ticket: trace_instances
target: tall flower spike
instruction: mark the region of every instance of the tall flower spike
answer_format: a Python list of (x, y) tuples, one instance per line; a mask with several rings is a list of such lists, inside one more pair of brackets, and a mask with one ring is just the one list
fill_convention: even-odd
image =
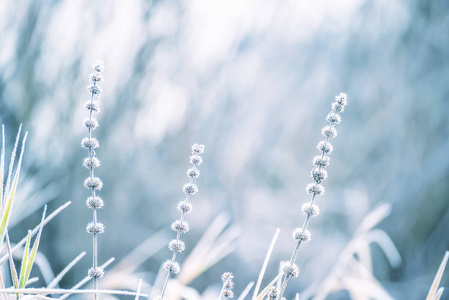
[(197, 168), (202, 162), (201, 154), (204, 152), (204, 145), (193, 144), (192, 149), (192, 156), (190, 156), (190, 163), (193, 165), (188, 169), (187, 174), (189, 181), (188, 183), (184, 184), (182, 189), (186, 196), (184, 200), (180, 202), (177, 207), (181, 214), (179, 219), (172, 223), (171, 227), (176, 233), (176, 238), (169, 242), (168, 248), (173, 252), (172, 258), (163, 263), (162, 268), (167, 272), (161, 292), (161, 294), (152, 300), (165, 299), (165, 295), (168, 283), (169, 280), (172, 274), (178, 274), (180, 271), (180, 266), (176, 259), (178, 253), (182, 253), (185, 249), (185, 245), (181, 239), (181, 234), (187, 233), (189, 229), (189, 225), (185, 220), (185, 215), (190, 213), (192, 210), (192, 205), (190, 202), (190, 197), (194, 194), (198, 192), (198, 187), (192, 182), (201, 174)]
[[(92, 66), (95, 72), (90, 75), (90, 84), (87, 88), (91, 95), (91, 99), (87, 101), (84, 105), (89, 112), (89, 117), (84, 119), (83, 124), (87, 129), (88, 133), (88, 137), (83, 138), (81, 145), (88, 150), (88, 157), (84, 159), (83, 166), (89, 170), (89, 176), (84, 182), (84, 186), (91, 191), (91, 195), (86, 199), (86, 205), (93, 210), (93, 221), (87, 225), (86, 230), (89, 233), (93, 235), (93, 260), (92, 267), (88, 270), (88, 274), (93, 280), (93, 286), (96, 291), (98, 288), (98, 280), (102, 278), (104, 274), (104, 270), (100, 267), (98, 265), (97, 235), (104, 232), (104, 225), (97, 221), (97, 210), (103, 207), (104, 203), (102, 199), (96, 195), (97, 191), (101, 190), (103, 184), (99, 177), (95, 177), (94, 170), (100, 166), (100, 162), (96, 156), (94, 149), (99, 148), (99, 143), (97, 139), (92, 137), (92, 133), (98, 126), (98, 121), (93, 116), (93, 112), (100, 112), (100, 103), (99, 99), (102, 90), (98, 84), (103, 80), (102, 72), (104, 69), (104, 64), (100, 61), (96, 61)], [(94, 299), (98, 299), (98, 293), (94, 293)]]
[[(325, 190), (321, 183), (327, 178), (327, 172), (325, 169), (329, 164), (330, 160), (329, 155), (334, 150), (329, 140), (337, 136), (337, 132), (335, 126), (341, 122), (341, 118), (340, 114), (344, 109), (347, 104), (347, 95), (341, 92), (335, 99), (331, 106), (332, 108), (331, 112), (327, 115), (326, 120), (329, 124), (323, 128), (321, 132), (325, 139), (319, 143), (317, 147), (320, 152), (320, 156), (315, 156), (313, 163), (314, 166), (311, 172), (313, 182), (307, 185), (306, 189), (307, 193), (311, 195), (311, 200), (302, 206), (302, 210), (305, 215), (305, 220), (303, 226), (294, 230), (292, 235), (296, 243), (290, 261), (283, 264), (283, 274), (280, 290), (278, 291), (273, 290), (267, 299), (282, 299), (284, 293), (288, 282), (290, 278), (298, 276), (299, 270), (295, 263), (301, 243), (308, 242), (311, 238), (311, 233), (307, 228), (311, 217), (319, 215), (319, 209), (315, 202), (316, 196), (323, 195)], [(272, 295), (275, 291), (276, 295)]]

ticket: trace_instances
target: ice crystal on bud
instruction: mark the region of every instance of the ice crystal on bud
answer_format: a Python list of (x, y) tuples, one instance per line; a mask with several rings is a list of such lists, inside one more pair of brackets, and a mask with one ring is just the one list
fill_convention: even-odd
[(232, 290), (230, 289), (223, 289), (223, 291), (222, 295), (226, 298), (233, 298), (234, 296), (234, 294)]
[(103, 61), (99, 60), (96, 60), (92, 65), (93, 69), (97, 72), (103, 72), (104, 70), (104, 65)]
[(92, 189), (101, 190), (103, 185), (102, 181), (97, 177), (88, 177), (84, 182), (84, 186), (88, 189)]
[(88, 169), (94, 169), (100, 166), (100, 161), (95, 157), (86, 157), (83, 162), (83, 166)]
[(88, 276), (92, 278), (97, 278), (101, 279), (104, 275), (105, 272), (104, 272), (103, 268), (99, 267), (93, 267), (88, 270)]
[(337, 113), (343, 112), (344, 110), (344, 105), (341, 105), (343, 104), (337, 102), (333, 102), (332, 105), (332, 112)]
[(328, 166), (330, 161), (330, 158), (331, 157), (323, 155), (325, 156), (315, 156), (313, 160), (313, 164), (318, 167), (326, 167)]
[(288, 262), (284, 262), (282, 266), (283, 273), (288, 277), (297, 277), (299, 274), (299, 269), (296, 264)]
[(84, 105), (88, 110), (91, 110), (96, 112), (100, 112), (100, 102), (98, 101), (87, 100)]
[(310, 183), (312, 184), (308, 184), (306, 188), (307, 193), (312, 194), (319, 195), (323, 195), (325, 191), (324, 187), (320, 184), (316, 183)]
[(204, 145), (202, 145), (194, 144), (192, 147), (192, 154), (202, 154), (204, 151)]
[(301, 228), (296, 228), (293, 232), (292, 237), (293, 235), (293, 239), (303, 241), (301, 242), (306, 242), (310, 241), (311, 237), (311, 234), (309, 230)]
[(335, 97), (335, 102), (336, 102), (341, 105), (344, 106), (348, 105), (347, 104), (347, 94), (345, 93), (341, 93)]
[(84, 118), (83, 125), (87, 128), (93, 130), (97, 128), (98, 126), (98, 121), (94, 118), (88, 119), (90, 118), (86, 118), (85, 120)]
[(187, 174), (189, 177), (193, 178), (197, 178), (200, 174), (199, 170), (197, 168), (193, 167), (193, 168), (188, 169)]
[(312, 217), (319, 215), (319, 208), (317, 205), (308, 203), (304, 203), (301, 208), (304, 214), (308, 215)]
[(267, 295), (266, 300), (276, 300), (278, 297), (278, 292), (276, 287), (274, 286), (272, 286), (267, 293)]
[(184, 233), (188, 232), (189, 228), (189, 226), (187, 222), (179, 220), (177, 220), (171, 224), (173, 225), (171, 226), (172, 230), (182, 233)]
[(183, 192), (189, 195), (190, 195), (194, 194), (198, 192), (198, 189), (196, 185), (191, 183), (187, 183), (185, 184), (184, 184), (183, 188)]
[(223, 274), (221, 278), (222, 282), (227, 282), (225, 281), (231, 280), (234, 278), (233, 274), (231, 272), (227, 272)]
[(327, 172), (326, 170), (314, 168), (311, 172), (311, 177), (318, 183), (319, 183), (327, 178)]
[(196, 166), (197, 166), (201, 165), (202, 161), (202, 158), (198, 155), (192, 155), (194, 156), (190, 156), (190, 163), (191, 163)]
[(104, 225), (102, 223), (98, 222), (94, 223), (92, 222), (87, 225), (86, 230), (88, 233), (95, 234), (100, 234), (104, 232)]
[(183, 241), (175, 239), (176, 240), (172, 240), (169, 244), (169, 248), (171, 251), (179, 253), (184, 251), (185, 249), (185, 245)]
[(337, 132), (335, 128), (331, 126), (327, 126), (323, 128), (321, 132), (323, 136), (324, 136), (328, 138), (333, 138), (337, 136)]
[(87, 138), (83, 138), (81, 142), (81, 146), (84, 148), (93, 149), (95, 149), (99, 147), (99, 143), (97, 139), (95, 138), (89, 138), (85, 137)]
[(89, 208), (94, 209), (101, 209), (104, 205), (104, 201), (98, 196), (90, 196), (92, 197), (88, 197), (87, 201), (86, 199), (86, 204)]
[(99, 86), (95, 84), (92, 84), (87, 87), (88, 91), (92, 93), (94, 95), (100, 95), (102, 91), (102, 90)]
[(190, 214), (193, 208), (191, 203), (184, 201), (179, 202), (179, 203), (177, 208), (185, 214)]
[(180, 272), (180, 267), (179, 263), (171, 261), (172, 260), (168, 260), (163, 263), (163, 269), (170, 273), (177, 274)]
[(330, 154), (333, 150), (333, 147), (331, 143), (324, 141), (320, 141), (317, 147), (321, 151), (326, 154)]
[(330, 123), (335, 125), (340, 124), (341, 120), (340, 114), (339, 116), (337, 113), (331, 112), (331, 114), (330, 112), (326, 118), (326, 122), (327, 121)]
[(95, 73), (93, 73), (89, 75), (89, 78), (91, 82), (99, 82), (103, 81), (103, 77), (101, 73), (97, 72)]

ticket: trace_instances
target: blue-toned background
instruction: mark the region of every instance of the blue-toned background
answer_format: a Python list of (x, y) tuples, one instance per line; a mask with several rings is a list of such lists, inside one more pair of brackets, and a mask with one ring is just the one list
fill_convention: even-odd
[[(22, 212), (12, 220), (11, 241), (17, 241), (38, 223), (43, 203), (48, 202), (51, 211), (71, 199), (72, 205), (45, 228), (40, 249), (56, 273), (84, 249), (89, 255), (62, 282), (68, 288), (82, 278), (90, 264), (91, 237), (84, 232), (92, 212), (84, 204), (89, 193), (81, 186), (88, 173), (80, 164), (86, 153), (79, 145), (86, 132), (81, 120), (88, 115), (82, 104), (90, 97), (86, 88), (93, 60), (102, 59), (105, 63), (100, 127), (94, 133), (100, 142), (97, 154), (103, 165), (96, 171), (105, 184), (101, 194), (107, 206), (98, 214), (107, 231), (99, 238), (101, 263), (113, 256), (120, 260), (150, 236), (160, 236), (141, 248), (152, 254), (133, 272), (152, 284), (161, 262), (170, 256), (168, 249), (156, 250), (175, 236), (168, 226), (178, 217), (177, 202), (181, 201), (191, 144), (198, 142), (206, 146), (198, 184), (200, 192), (193, 197), (194, 212), (187, 217), (192, 230), (186, 235), (187, 255), (216, 217), (230, 218), (228, 235), (240, 237), (224, 248), (234, 251), (188, 284), (204, 295), (218, 291), (222, 272), (233, 271), (238, 295), (250, 280), (256, 280), (275, 229), (281, 228), (264, 284), (274, 278), (280, 260), (289, 258), (292, 249), (291, 230), (304, 222), (299, 206), (308, 199), (305, 190), (320, 134), (335, 94), (346, 92), (350, 100), (335, 140), (324, 197), (319, 199), (321, 215), (311, 221), (312, 240), (301, 249), (298, 263), (301, 268), (300, 278), (291, 281), (287, 290), (288, 299), (308, 287), (322, 289), (321, 285), (366, 215), (381, 204), (391, 204), (391, 214), (375, 228), (383, 230), (397, 247), (403, 263), (394, 269), (377, 243), (352, 257), (373, 266), (344, 265), (334, 288), (352, 290), (334, 292), (328, 299), (366, 299), (354, 286), (375, 290), (376, 284), (396, 299), (424, 299), (444, 253), (449, 247), (449, 117), (449, 2), (441, 0), (389, 1), (210, 0), (174, 1), (4, 1), (0, 2), (0, 122), (6, 125), (9, 153), (20, 122), (29, 133), (18, 198)], [(136, 288), (138, 282), (110, 279), (103, 281), (107, 287)], [(381, 234), (380, 242), (395, 256), (387, 237)], [(449, 285), (447, 274), (441, 284)]]

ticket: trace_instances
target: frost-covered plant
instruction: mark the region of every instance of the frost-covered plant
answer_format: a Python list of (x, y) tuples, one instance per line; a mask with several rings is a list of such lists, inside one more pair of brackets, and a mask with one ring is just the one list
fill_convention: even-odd
[[(94, 169), (100, 166), (100, 162), (96, 156), (95, 149), (99, 147), (99, 143), (97, 139), (92, 137), (92, 133), (98, 126), (98, 121), (93, 117), (93, 113), (100, 111), (100, 100), (101, 89), (98, 83), (102, 81), (103, 79), (102, 73), (104, 69), (103, 63), (100, 61), (96, 61), (93, 65), (94, 73), (90, 74), (90, 84), (87, 88), (91, 93), (91, 99), (87, 100), (85, 106), (89, 112), (89, 117), (83, 120), (83, 124), (88, 130), (88, 137), (82, 139), (81, 146), (87, 149), (88, 153), (88, 157), (84, 159), (83, 166), (89, 170), (89, 176), (84, 182), (84, 186), (91, 191), (91, 194), (86, 201), (86, 205), (93, 210), (93, 221), (87, 225), (86, 230), (89, 233), (93, 235), (93, 262), (92, 266), (88, 271), (88, 275), (93, 278), (94, 290), (98, 289), (98, 280), (102, 278), (104, 274), (104, 270), (98, 264), (97, 235), (104, 232), (104, 225), (97, 221), (97, 210), (102, 208), (104, 205), (103, 199), (96, 195), (96, 191), (100, 191), (103, 185), (102, 180), (94, 175)], [(95, 294), (95, 299), (98, 299), (98, 294)]]
[(282, 267), (283, 275), (281, 283), (281, 287), (278, 293), (278, 299), (282, 299), (284, 293), (289, 279), (299, 276), (299, 269), (295, 263), (301, 243), (310, 241), (311, 237), (311, 233), (307, 228), (311, 217), (316, 217), (319, 213), (319, 208), (315, 203), (316, 197), (324, 194), (325, 190), (321, 182), (327, 178), (327, 171), (324, 169), (329, 165), (330, 159), (329, 155), (333, 151), (333, 147), (329, 140), (337, 136), (337, 132), (335, 128), (341, 121), (340, 113), (344, 111), (344, 109), (347, 104), (347, 95), (344, 93), (340, 93), (332, 104), (332, 109), (326, 118), (328, 125), (323, 128), (321, 132), (325, 139), (318, 144), (317, 148), (321, 153), (313, 159), (313, 167), (311, 174), (313, 182), (307, 185), (306, 190), (308, 194), (311, 194), (311, 200), (307, 203), (303, 204), (302, 210), (306, 217), (302, 227), (294, 229), (292, 236), (296, 243), (291, 257), (289, 261), (283, 263)]
[(227, 272), (223, 274), (221, 279), (223, 284), (222, 289), (220, 295), (220, 299), (226, 300), (226, 299), (235, 297), (234, 296), (234, 294), (232, 290), (234, 286), (234, 283), (232, 279), (235, 277), (229, 272)]
[(192, 205), (189, 200), (192, 195), (198, 192), (198, 189), (193, 180), (201, 174), (197, 168), (202, 163), (202, 159), (200, 155), (204, 152), (204, 145), (193, 144), (192, 149), (192, 156), (190, 156), (190, 162), (192, 167), (187, 170), (187, 175), (190, 179), (188, 183), (184, 184), (183, 191), (186, 195), (185, 199), (178, 204), (178, 208), (181, 212), (180, 219), (173, 222), (171, 228), (178, 233), (177, 234), (176, 238), (169, 243), (168, 247), (173, 253), (172, 258), (164, 262), (162, 266), (165, 271), (167, 272), (160, 295), (157, 299), (164, 299), (165, 294), (168, 282), (172, 274), (178, 274), (180, 271), (180, 266), (176, 259), (177, 254), (183, 252), (185, 248), (185, 244), (181, 239), (181, 234), (188, 232), (189, 226), (185, 219), (185, 215), (191, 213), (192, 209)]

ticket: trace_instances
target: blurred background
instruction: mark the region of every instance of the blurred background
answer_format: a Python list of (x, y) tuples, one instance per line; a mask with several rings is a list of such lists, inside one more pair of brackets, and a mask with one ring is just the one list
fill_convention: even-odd
[[(101, 126), (93, 133), (100, 143), (97, 155), (103, 164), (96, 172), (105, 185), (100, 193), (107, 205), (98, 213), (107, 230), (99, 239), (100, 264), (115, 256), (116, 264), (150, 237), (140, 251), (142, 260), (132, 273), (152, 285), (162, 262), (171, 255), (165, 245), (175, 236), (169, 225), (178, 218), (177, 202), (183, 199), (182, 186), (186, 180), (191, 144), (202, 143), (206, 147), (197, 182), (200, 192), (193, 196), (194, 211), (188, 218), (191, 229), (185, 237), (187, 251), (179, 257), (182, 263), (213, 222), (224, 229), (225, 248), (214, 265), (184, 280), (201, 295), (220, 291), (220, 274), (231, 270), (235, 276), (235, 293), (240, 294), (250, 280), (256, 280), (276, 228), (281, 230), (263, 281), (265, 286), (277, 273), (279, 261), (288, 259), (294, 246), (290, 232), (305, 220), (299, 206), (310, 199), (303, 189), (310, 181), (311, 161), (334, 96), (346, 91), (349, 103), (338, 127), (324, 196), (318, 202), (322, 213), (309, 224), (313, 240), (300, 249), (300, 277), (290, 282), (286, 295), (290, 300), (298, 291), (304, 300), (321, 288), (337, 265), (336, 278), (327, 299), (359, 299), (384, 298), (357, 294), (355, 286), (378, 289), (397, 299), (424, 299), (445, 252), (449, 247), (449, 118), (449, 2), (443, 0), (307, 1), (232, 0), (150, 1), (136, 0), (120, 1), (0, 1), (0, 120), (6, 127), (7, 154), (11, 151), (20, 122), (29, 134), (22, 170), (16, 214), (12, 221), (11, 241), (18, 241), (39, 222), (43, 204), (48, 203), (50, 212), (69, 200), (73, 203), (44, 229), (40, 249), (56, 274), (83, 250), (88, 254), (60, 284), (68, 289), (84, 277), (91, 262), (91, 236), (84, 231), (92, 216), (84, 201), (89, 194), (82, 185), (89, 172), (80, 165), (87, 152), (79, 146), (86, 133), (81, 121), (89, 114), (82, 104), (91, 97), (86, 89), (92, 61), (100, 58), (105, 64), (101, 112), (97, 117)], [(380, 207), (376, 238), (364, 240), (352, 258), (364, 262), (362, 269), (340, 262), (365, 216)], [(121, 288), (120, 283), (105, 279), (104, 285)], [(136, 289), (137, 280), (122, 288)], [(367, 285), (353, 281), (365, 277)], [(449, 285), (447, 274), (441, 284)]]

